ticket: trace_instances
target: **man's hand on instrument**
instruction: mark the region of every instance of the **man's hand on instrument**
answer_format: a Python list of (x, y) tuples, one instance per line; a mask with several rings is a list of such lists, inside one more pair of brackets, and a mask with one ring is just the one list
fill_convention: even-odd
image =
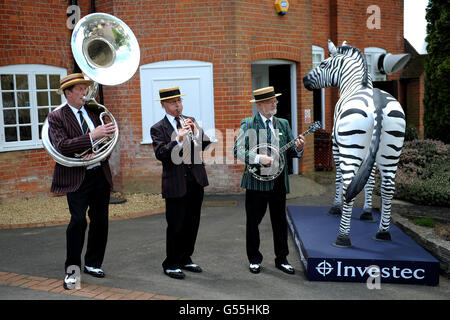
[(179, 142), (183, 142), (184, 138), (190, 132), (190, 128), (189, 126), (185, 126), (185, 127), (178, 129), (177, 138), (177, 139)]
[(260, 164), (264, 165), (265, 166), (271, 166), (274, 160), (272, 157), (265, 155), (259, 155), (259, 160)]
[(90, 159), (94, 158), (95, 154), (94, 153), (90, 153), (88, 154), (87, 154), (83, 156), (83, 160), (92, 160)]
[(185, 122), (187, 126), (189, 126), (192, 131), (194, 135), (197, 135), (197, 128), (194, 122), (189, 118), (185, 118)]
[(300, 135), (298, 139), (295, 140), (295, 143), (297, 151), (299, 151), (303, 150), (305, 144), (305, 140), (304, 136)]
[(95, 128), (95, 130), (90, 133), (93, 140), (96, 140), (105, 137), (112, 137), (116, 129), (114, 124), (112, 123), (106, 123), (108, 124), (101, 125)]

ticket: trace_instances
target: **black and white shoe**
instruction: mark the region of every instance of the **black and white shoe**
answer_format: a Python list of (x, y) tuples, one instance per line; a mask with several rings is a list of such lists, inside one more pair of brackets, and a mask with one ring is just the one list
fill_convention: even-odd
[(276, 264), (276, 268), (280, 269), (282, 271), (288, 274), (294, 274), (295, 272), (294, 268), (288, 263), (282, 264), (284, 263), (279, 263), (281, 264)]
[(64, 289), (69, 290), (75, 289), (77, 283), (77, 279), (78, 278), (74, 277), (75, 271), (71, 272), (73, 273), (66, 273), (65, 277), (63, 281), (63, 285)]
[(177, 268), (175, 269), (164, 269), (164, 273), (168, 276), (175, 279), (184, 279), (185, 275), (181, 270), (182, 269)]
[(104, 278), (105, 276), (105, 274), (102, 269), (98, 268), (91, 267), (87, 266), (85, 266), (84, 269), (84, 273), (86, 273), (98, 278)]
[(255, 274), (256, 274), (260, 273), (261, 269), (261, 265), (259, 264), (252, 264), (252, 262), (249, 266), (250, 273), (251, 272)]
[(193, 272), (198, 273), (202, 272), (202, 271), (201, 267), (194, 263), (189, 263), (191, 264), (181, 265), (181, 269), (182, 269)]

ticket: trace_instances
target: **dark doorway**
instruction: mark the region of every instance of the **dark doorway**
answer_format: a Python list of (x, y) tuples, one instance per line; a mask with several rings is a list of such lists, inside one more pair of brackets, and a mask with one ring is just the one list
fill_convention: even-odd
[(322, 89), (317, 89), (313, 90), (313, 122), (318, 121), (322, 122)]
[(373, 87), (387, 92), (397, 99), (398, 99), (398, 82), (395, 80), (391, 80), (393, 81), (374, 81), (373, 83)]
[[(291, 128), (292, 128), (291, 109), (291, 88), (290, 71), (291, 65), (275, 65), (273, 66), (269, 66), (269, 85), (274, 87), (275, 93), (281, 93), (282, 95), (277, 97), (278, 102), (277, 112), (276, 117), (287, 119)], [(288, 161), (288, 173), (293, 174), (292, 161)]]
[(288, 120), (292, 129), (291, 112), (291, 99), (290, 76), (290, 65), (276, 65), (274, 66), (269, 66), (269, 85), (274, 87), (276, 93), (281, 93), (282, 95), (276, 98), (279, 102), (277, 109), (277, 117), (283, 118)]

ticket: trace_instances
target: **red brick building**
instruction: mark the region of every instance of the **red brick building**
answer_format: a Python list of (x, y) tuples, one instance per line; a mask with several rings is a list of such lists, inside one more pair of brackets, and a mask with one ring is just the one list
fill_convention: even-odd
[(423, 100), (424, 96), (425, 68), (425, 63), (428, 56), (427, 54), (418, 54), (412, 45), (405, 39), (405, 52), (410, 54), (411, 57), (401, 74), (400, 79), (403, 97), (403, 108), (405, 112), (408, 126), (415, 128), (420, 138), (424, 139), (424, 128), (423, 124), (424, 108)]
[[(313, 63), (328, 55), (327, 40), (331, 39), (339, 45), (345, 40), (369, 54), (380, 52), (404, 53), (403, 24), (403, 1), (380, 0), (372, 1), (315, 0), (311, 1), (291, 0), (286, 15), (277, 15), (273, 0), (255, 1), (235, 0), (200, 1), (188, 0), (147, 1), (89, 0), (70, 1), (56, 0), (41, 1), (7, 0), (0, 3), (0, 74), (1, 78), (0, 153), (0, 198), (22, 197), (48, 194), (52, 177), (54, 162), (45, 152), (40, 141), (40, 129), (47, 113), (63, 101), (56, 94), (59, 78), (75, 70), (70, 44), (72, 30), (67, 27), (74, 16), (68, 7), (75, 3), (81, 9), (81, 17), (94, 11), (108, 13), (121, 19), (132, 29), (140, 45), (140, 65), (134, 76), (122, 85), (103, 87), (104, 103), (116, 118), (120, 129), (120, 139), (110, 159), (116, 190), (127, 192), (160, 192), (161, 164), (155, 158), (149, 134), (150, 127), (161, 118), (161, 107), (156, 100), (159, 87), (178, 85), (186, 95), (184, 105), (186, 114), (195, 116), (218, 140), (213, 153), (206, 156), (216, 162), (206, 166), (210, 182), (207, 193), (240, 193), (239, 183), (244, 166), (235, 162), (232, 155), (233, 131), (239, 128), (240, 120), (252, 114), (252, 89), (273, 84), (277, 92), (281, 92), (278, 115), (289, 119), (294, 133), (302, 133), (315, 119), (323, 121), (325, 131), (331, 132), (333, 108), (338, 96), (337, 89), (327, 89), (313, 94), (303, 88), (302, 78), (311, 68)], [(314, 170), (314, 148), (313, 137), (309, 135), (303, 159), (294, 161), (291, 171), (295, 174)], [(401, 89), (399, 72), (386, 78), (388, 87)]]

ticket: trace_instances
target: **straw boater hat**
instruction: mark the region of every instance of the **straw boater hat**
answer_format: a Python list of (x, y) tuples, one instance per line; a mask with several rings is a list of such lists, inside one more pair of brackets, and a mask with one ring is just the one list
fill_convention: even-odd
[(177, 97), (184, 96), (184, 94), (181, 94), (178, 86), (174, 86), (176, 87), (164, 88), (159, 90), (160, 99), (156, 99), (156, 101), (162, 101), (173, 98)]
[(74, 73), (65, 77), (60, 80), (60, 87), (57, 92), (57, 93), (62, 95), (65, 89), (71, 86), (78, 84), (85, 84), (89, 87), (93, 82), (92, 80), (86, 79), (82, 73)]
[(275, 93), (274, 91), (274, 87), (272, 86), (268, 87), (267, 87), (259, 89), (253, 91), (254, 97), (254, 99), (249, 101), (249, 102), (253, 103), (254, 102), (258, 102), (270, 99), (281, 95), (281, 93)]

